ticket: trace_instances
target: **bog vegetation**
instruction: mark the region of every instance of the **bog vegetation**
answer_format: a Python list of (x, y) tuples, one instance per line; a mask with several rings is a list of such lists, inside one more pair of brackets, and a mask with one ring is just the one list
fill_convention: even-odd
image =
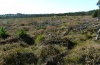
[(91, 17), (92, 16), (54, 16), (56, 17), (53, 16), (49, 17), (40, 17), (22, 18), (14, 18), (4, 19), (0, 19), (0, 65), (99, 65), (100, 63), (100, 41), (95, 41), (95, 38), (98, 30), (100, 26), (100, 21), (96, 21), (96, 19)]

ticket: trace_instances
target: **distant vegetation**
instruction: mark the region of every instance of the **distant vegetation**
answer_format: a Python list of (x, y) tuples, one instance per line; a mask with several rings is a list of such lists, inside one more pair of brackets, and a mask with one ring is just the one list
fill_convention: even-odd
[(53, 14), (23, 14), (19, 13), (15, 14), (10, 14), (0, 15), (0, 19), (15, 18), (24, 18), (37, 17), (45, 17), (58, 16), (83, 16), (90, 15), (96, 10), (92, 10), (90, 11), (84, 12), (86, 11), (80, 12), (73, 12), (65, 13)]

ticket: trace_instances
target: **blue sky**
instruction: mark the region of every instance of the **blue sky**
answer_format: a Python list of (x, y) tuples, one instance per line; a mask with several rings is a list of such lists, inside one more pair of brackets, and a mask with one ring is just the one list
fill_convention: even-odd
[(48, 13), (62, 13), (71, 12), (86, 11), (97, 9), (98, 9), (98, 6), (96, 4), (98, 0), (0, 0), (0, 14), (6, 14), (13, 13), (11, 14), (19, 13), (34, 14), (40, 14), (43, 13), (41, 14)]

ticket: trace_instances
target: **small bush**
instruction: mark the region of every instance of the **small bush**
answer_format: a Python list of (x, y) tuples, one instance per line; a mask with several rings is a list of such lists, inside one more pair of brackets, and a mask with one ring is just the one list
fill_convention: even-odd
[(38, 35), (35, 41), (37, 43), (39, 43), (43, 41), (44, 39), (44, 35), (42, 34), (40, 35)]
[(17, 33), (17, 36), (21, 38), (23, 38), (27, 36), (28, 36), (28, 35), (24, 29), (19, 29)]
[(24, 29), (19, 29), (17, 33), (17, 36), (24, 42), (31, 45), (32, 44), (34, 44), (34, 40), (28, 35)]
[(19, 48), (17, 48), (13, 50), (8, 51), (10, 52), (4, 55), (7, 55), (3, 57), (3, 61), (2, 65), (32, 65), (30, 64), (35, 65), (36, 65), (38, 60), (35, 54), (33, 53), (31, 53), (33, 52), (28, 50), (30, 49)]
[(0, 37), (5, 39), (6, 38), (9, 36), (6, 31), (5, 28), (0, 28)]

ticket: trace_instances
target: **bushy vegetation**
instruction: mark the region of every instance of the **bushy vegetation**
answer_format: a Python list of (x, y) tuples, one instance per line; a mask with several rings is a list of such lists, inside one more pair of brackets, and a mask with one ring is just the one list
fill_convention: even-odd
[(34, 40), (28, 35), (24, 29), (19, 29), (17, 33), (17, 35), (22, 41), (27, 43), (28, 44), (34, 44)]
[(29, 50), (22, 47), (18, 48), (17, 48), (13, 50), (9, 50), (11, 51), (7, 54), (5, 54), (7, 55), (3, 57), (3, 61), (4, 61), (3, 65), (22, 65), (35, 64), (36, 65), (37, 63), (37, 58), (34, 53), (33, 53)]
[(4, 39), (8, 37), (9, 36), (6, 31), (5, 28), (1, 27), (0, 30), (0, 37)]
[(98, 10), (97, 10), (93, 12), (92, 16), (93, 18), (98, 17)]
[(43, 42), (45, 38), (43, 34), (39, 35), (38, 35), (35, 41), (37, 43), (43, 43)]
[(25, 38), (27, 35), (28, 37), (28, 35), (24, 29), (19, 29), (17, 33), (17, 36), (21, 38)]
[(92, 16), (93, 18), (98, 17), (100, 17), (100, 10), (95, 10), (92, 14)]
[[(100, 26), (100, 22), (95, 20), (95, 18), (93, 18), (90, 16), (58, 16), (54, 17), (46, 17), (22, 18), (16, 19), (18, 18), (12, 19), (0, 19), (0, 27), (4, 27), (5, 28), (0, 28), (0, 65), (99, 65), (100, 63), (100, 44), (100, 40), (96, 41), (94, 40), (96, 36), (98, 30)], [(4, 23), (3, 21), (10, 21), (10, 23), (9, 25)], [(8, 36), (9, 33), (9, 38)]]

